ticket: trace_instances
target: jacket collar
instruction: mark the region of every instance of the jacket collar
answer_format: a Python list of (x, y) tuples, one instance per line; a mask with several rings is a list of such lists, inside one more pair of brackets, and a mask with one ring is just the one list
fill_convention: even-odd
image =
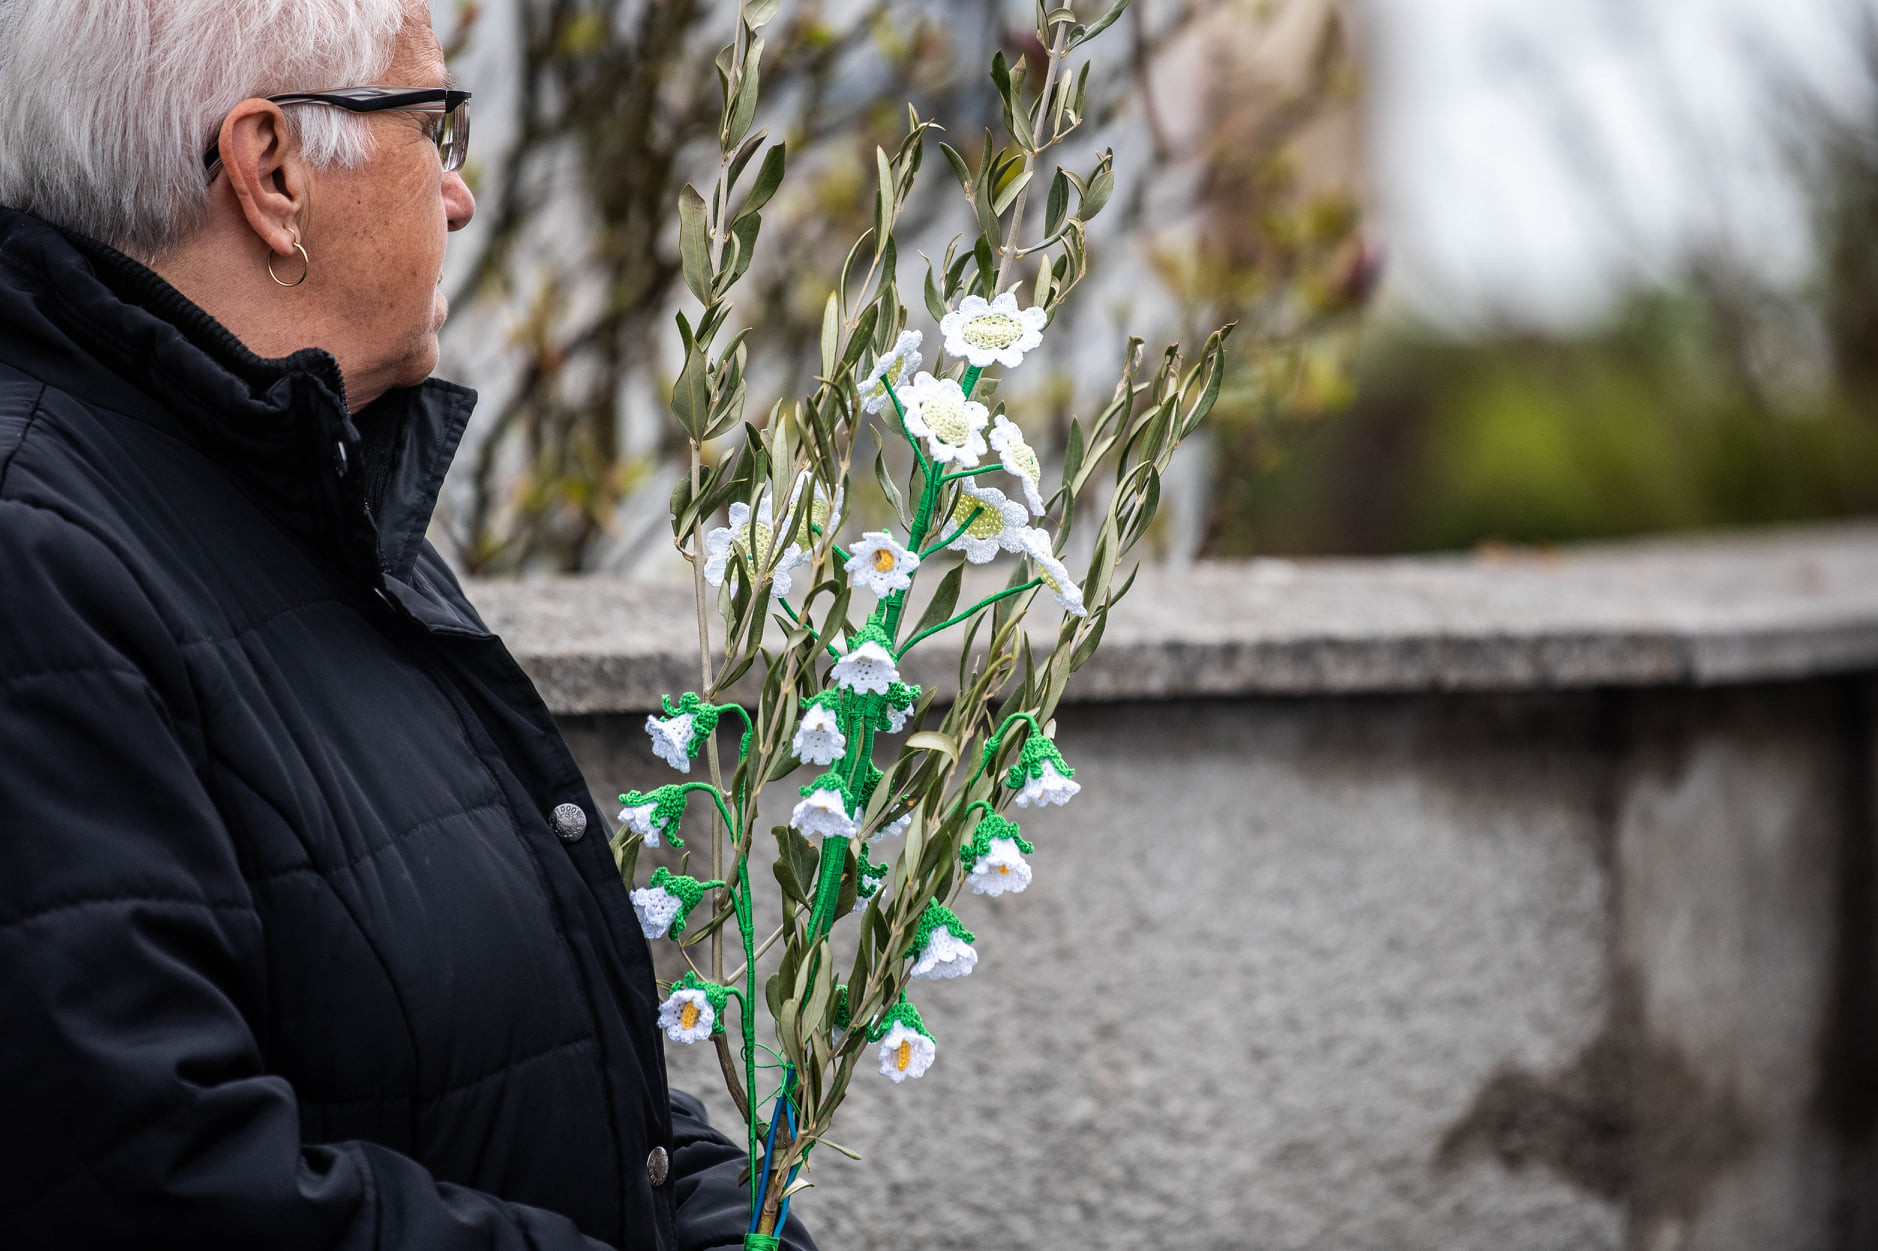
[(165, 429), (213, 456), (285, 526), (333, 552), (346, 570), (374, 586), (409, 581), (444, 478), (474, 407), (474, 391), (438, 380), (390, 392), (356, 414), (349, 413), (341, 371), (329, 353), (312, 347), (275, 360), (254, 355), (221, 325), (148, 268), (95, 240), (61, 231), (35, 216), (0, 207), (0, 358), (82, 400)]

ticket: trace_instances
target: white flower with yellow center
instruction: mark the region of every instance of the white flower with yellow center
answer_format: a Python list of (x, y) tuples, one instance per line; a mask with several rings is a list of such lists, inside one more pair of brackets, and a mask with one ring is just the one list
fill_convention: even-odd
[(989, 437), (990, 448), (996, 452), (1004, 469), (1021, 481), (1025, 497), (1032, 513), (1041, 516), (1045, 511), (1045, 504), (1040, 493), (1041, 467), (1037, 454), (1027, 443), (1020, 428), (1001, 413), (995, 418)]
[(1029, 514), (1022, 503), (1010, 499), (996, 488), (979, 486), (969, 479), (961, 482), (961, 490), (946, 528), (950, 532), (965, 527), (948, 546), (948, 550), (962, 550), (970, 564), (988, 563), (1001, 551), (1026, 552), (1025, 535)]
[[(829, 532), (832, 522), (839, 522), (845, 498), (845, 487), (838, 485), (832, 502), (819, 481), (814, 481), (810, 507), (810, 524), (824, 534)], [(805, 470), (797, 478), (791, 489), (790, 510), (794, 510), (803, 491), (813, 479), (813, 475)]]
[(878, 1047), (879, 1072), (897, 1084), (908, 1078), (919, 1078), (930, 1068), (936, 1056), (936, 1042), (930, 1037), (897, 1021), (881, 1040)]
[(964, 297), (957, 308), (941, 319), (940, 330), (944, 338), (944, 352), (954, 357), (963, 357), (971, 366), (982, 369), (996, 363), (1011, 369), (1021, 364), (1024, 355), (1039, 345), (1049, 315), (1039, 306), (1019, 310), (1014, 292), (1006, 291), (989, 302), (977, 294)]
[(860, 541), (853, 545), (850, 559), (845, 562), (844, 568), (850, 575), (852, 585), (866, 588), (878, 598), (909, 589), (912, 581), (911, 575), (920, 565), (920, 556), (899, 545), (887, 531), (864, 532)]
[(903, 389), (905, 380), (921, 369), (923, 358), (920, 349), (923, 338), (921, 332), (909, 330), (902, 332), (889, 352), (877, 358), (874, 367), (860, 388), (863, 410), (870, 414), (878, 413), (891, 403), (886, 383), (891, 385), (896, 392)]
[[(713, 586), (723, 585), (733, 559), (738, 561), (747, 577), (753, 581), (771, 560), (775, 541), (770, 500), (764, 498), (753, 516), (749, 505), (740, 502), (730, 505), (727, 526), (714, 529), (706, 536), (704, 548), (707, 558), (704, 570), (705, 579)], [(770, 594), (773, 599), (787, 596), (792, 588), (791, 570), (808, 559), (799, 544), (791, 543), (777, 560), (771, 573)]]
[(1032, 881), (1032, 870), (1015, 842), (1008, 838), (994, 838), (990, 841), (988, 853), (978, 860), (966, 880), (976, 894), (996, 896), (1006, 893), (1022, 893)]
[(673, 990), (671, 994), (660, 1006), (658, 1023), (672, 1041), (687, 1044), (702, 1042), (711, 1036), (717, 1015), (705, 991), (700, 988), (681, 987)]
[(1088, 616), (1082, 589), (1071, 579), (1068, 569), (1053, 553), (1051, 537), (1039, 528), (1026, 531), (1024, 548), (1039, 577), (1052, 592), (1059, 606), (1064, 612), (1080, 618)]
[(975, 467), (988, 448), (983, 432), (989, 424), (989, 412), (984, 404), (966, 398), (958, 380), (936, 378), (922, 371), (901, 397), (906, 410), (905, 421), (907, 429), (914, 437), (925, 439), (932, 459), (941, 464), (955, 464), (961, 467)]
[(825, 767), (841, 757), (846, 751), (846, 739), (839, 727), (838, 719), (834, 710), (818, 702), (810, 707), (797, 727), (792, 743), (794, 754), (802, 761)]

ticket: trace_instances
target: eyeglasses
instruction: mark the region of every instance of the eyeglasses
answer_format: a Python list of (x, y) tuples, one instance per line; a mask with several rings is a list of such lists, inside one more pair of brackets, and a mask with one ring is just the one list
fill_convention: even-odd
[[(440, 114), (435, 139), (444, 172), (460, 170), (466, 157), (470, 128), (468, 103), (472, 92), (445, 88), (418, 88), (387, 86), (369, 86), (317, 92), (284, 93), (265, 98), (276, 104), (322, 104), (361, 114), (393, 110)], [(205, 169), (211, 182), (221, 166), (219, 143), (204, 154)]]

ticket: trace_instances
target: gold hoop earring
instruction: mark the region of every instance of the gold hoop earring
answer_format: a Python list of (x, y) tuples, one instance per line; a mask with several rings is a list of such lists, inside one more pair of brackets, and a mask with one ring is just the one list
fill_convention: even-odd
[(291, 282), (283, 281), (274, 272), (274, 258), (271, 254), (267, 263), (267, 271), (270, 277), (277, 285), (287, 288), (295, 287), (304, 282), (310, 269), (310, 259), (304, 247), (297, 240), (293, 245), (303, 261), (303, 270), (301, 275)]

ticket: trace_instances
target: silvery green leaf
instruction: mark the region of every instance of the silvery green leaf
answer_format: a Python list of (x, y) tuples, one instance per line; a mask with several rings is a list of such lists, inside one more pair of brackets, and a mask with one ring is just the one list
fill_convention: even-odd
[(766, 24), (774, 18), (780, 7), (781, 0), (747, 0), (743, 14), (744, 24), (753, 31)]
[(705, 201), (693, 185), (687, 182), (679, 195), (679, 212), (681, 264), (684, 281), (691, 292), (703, 305), (711, 303), (712, 276), (710, 263)]
[(1092, 24), (1073, 29), (1065, 47), (1066, 52), (1094, 38), (1119, 18), (1128, 6), (1129, 0), (1118, 0), (1113, 6)]
[(768, 203), (780, 185), (786, 171), (786, 144), (779, 143), (771, 146), (766, 153), (750, 190), (734, 221), (754, 213)]

